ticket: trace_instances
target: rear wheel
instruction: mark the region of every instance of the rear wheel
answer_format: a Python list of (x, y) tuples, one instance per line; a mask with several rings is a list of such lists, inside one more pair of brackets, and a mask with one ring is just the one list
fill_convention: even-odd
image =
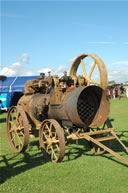
[(14, 152), (24, 152), (27, 147), (29, 140), (29, 126), (28, 122), (27, 117), (24, 111), (21, 107), (16, 107), (14, 106), (9, 109), (9, 110), (7, 118), (7, 132), (9, 143)]

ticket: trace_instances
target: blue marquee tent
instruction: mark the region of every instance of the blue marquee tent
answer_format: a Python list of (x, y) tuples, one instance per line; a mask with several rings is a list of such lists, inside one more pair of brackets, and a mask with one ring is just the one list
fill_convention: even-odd
[[(35, 79), (35, 78), (39, 78), (39, 76), (22, 76), (18, 77), (7, 77), (7, 78), (4, 82), (4, 84), (0, 79), (0, 109), (4, 109), (7, 110), (7, 109), (10, 105), (12, 101), (12, 97), (13, 99), (14, 95), (17, 95), (18, 96), (18, 93), (23, 93), (24, 89), (25, 82), (28, 80)], [(18, 97), (17, 98), (18, 101)], [(20, 95), (19, 96), (20, 98)]]

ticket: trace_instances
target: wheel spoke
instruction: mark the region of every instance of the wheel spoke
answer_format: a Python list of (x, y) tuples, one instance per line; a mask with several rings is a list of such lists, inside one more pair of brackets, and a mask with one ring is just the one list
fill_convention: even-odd
[(52, 123), (50, 123), (49, 133), (49, 137), (52, 137)]
[(15, 117), (17, 121), (18, 119), (18, 114), (16, 110), (15, 112)]
[(50, 123), (50, 133), (52, 130), (52, 123)]
[(49, 127), (47, 123), (46, 125), (45, 125), (49, 132)]
[(15, 132), (11, 140), (14, 142), (14, 138), (16, 137), (16, 132)]
[(56, 141), (57, 139), (57, 133), (55, 131), (54, 134), (55, 132), (54, 137)]
[(11, 115), (12, 120), (16, 119), (16, 112), (14, 110)]
[(16, 133), (16, 134), (19, 140), (20, 144), (24, 145), (23, 144), (23, 143), (20, 138), (17, 132)]
[(17, 119), (17, 114), (16, 109), (13, 113), (12, 111), (12, 121), (15, 121), (16, 123)]
[(18, 118), (16, 118), (16, 123), (17, 127), (19, 125), (20, 126), (24, 125), (21, 123), (20, 117)]
[(15, 125), (14, 126), (10, 128), (9, 132), (11, 133), (12, 132), (17, 132), (17, 129)]
[(85, 78), (87, 77), (87, 73), (85, 67), (83, 60), (81, 58), (81, 62), (84, 74)]
[(15, 130), (12, 128), (8, 131), (11, 133)]
[(56, 144), (56, 145), (58, 152), (60, 151), (59, 148), (58, 144)]
[(12, 114), (10, 114), (9, 119), (9, 121), (13, 121), (13, 117)]
[[(19, 151), (23, 146), (23, 144), (19, 143), (19, 149), (18, 147)], [(20, 146), (21, 146), (21, 147), (20, 148)]]
[(50, 146), (48, 144), (47, 146), (46, 151), (48, 154), (48, 150)]
[(58, 159), (54, 150), (52, 146), (50, 146), (50, 147), (52, 151), (51, 155), (52, 161), (53, 159), (53, 154), (55, 156), (56, 160)]
[(44, 130), (43, 132), (42, 132), (45, 139), (46, 139), (47, 141), (48, 137), (45, 132)]
[(9, 131), (10, 133), (15, 132), (15, 129), (13, 128), (12, 127)]
[(14, 122), (9, 120), (9, 123), (13, 125), (14, 127), (15, 125), (15, 123), (12, 123)]
[(24, 138), (24, 134), (23, 131), (20, 131), (20, 132)]
[(24, 130), (24, 126), (22, 126), (21, 125), (20, 130)]
[(96, 65), (96, 62), (94, 62), (90, 72), (89, 73), (88, 77), (91, 78), (92, 73)]
[(46, 127), (47, 129), (49, 134), (48, 135), (50, 138), (51, 134), (50, 129), (48, 125), (48, 124), (47, 122)]

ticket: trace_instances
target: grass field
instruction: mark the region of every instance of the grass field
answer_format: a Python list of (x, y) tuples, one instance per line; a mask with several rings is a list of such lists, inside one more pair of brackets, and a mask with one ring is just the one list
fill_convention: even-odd
[[(6, 132), (6, 113), (0, 114), (0, 193), (128, 193), (128, 166), (110, 154), (99, 155), (94, 153), (90, 151), (86, 143), (85, 144), (81, 143), (77, 145), (73, 143), (66, 146), (66, 153), (64, 159), (61, 163), (54, 164), (50, 162), (45, 162), (44, 160), (38, 144), (38, 140), (31, 140), (27, 149), (25, 153), (14, 153), (9, 146), (7, 137)], [(128, 99), (123, 98), (120, 100), (110, 100), (111, 106), (110, 114), (109, 118), (111, 119), (113, 126), (117, 128), (117, 134), (128, 148)], [(124, 152), (122, 147), (116, 142), (115, 143), (113, 149), (121, 155), (128, 159), (128, 155)]]

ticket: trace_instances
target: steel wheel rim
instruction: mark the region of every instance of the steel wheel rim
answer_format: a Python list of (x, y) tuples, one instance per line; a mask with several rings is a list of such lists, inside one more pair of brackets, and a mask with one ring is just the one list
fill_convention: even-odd
[[(102, 60), (97, 56), (93, 54), (83, 54), (79, 56), (74, 60), (74, 62), (72, 64), (70, 71), (69, 76), (74, 77), (76, 77), (77, 70), (81, 62), (84, 74), (84, 76), (87, 82), (87, 86), (89, 86), (92, 82), (95, 86), (96, 85), (100, 86), (104, 91), (105, 89), (106, 91), (108, 82), (107, 77), (107, 71), (105, 66)], [(84, 58), (88, 56), (91, 57), (94, 61), (94, 63), (88, 75), (86, 72), (86, 69), (84, 64), (83, 61)], [(91, 76), (93, 72), (96, 65), (97, 65), (100, 75), (100, 82), (93, 80), (91, 80)]]
[(50, 120), (45, 120), (42, 124), (40, 130), (40, 146), (43, 154), (46, 160), (54, 162), (58, 162), (62, 161), (63, 158), (65, 153), (65, 141), (63, 132), (60, 126), (57, 121), (53, 120), (54, 119), (48, 119)]
[(14, 152), (24, 152), (27, 147), (29, 139), (29, 128), (27, 118), (25, 113), (21, 107), (11, 107), (9, 110), (7, 118), (7, 132), (9, 143)]

